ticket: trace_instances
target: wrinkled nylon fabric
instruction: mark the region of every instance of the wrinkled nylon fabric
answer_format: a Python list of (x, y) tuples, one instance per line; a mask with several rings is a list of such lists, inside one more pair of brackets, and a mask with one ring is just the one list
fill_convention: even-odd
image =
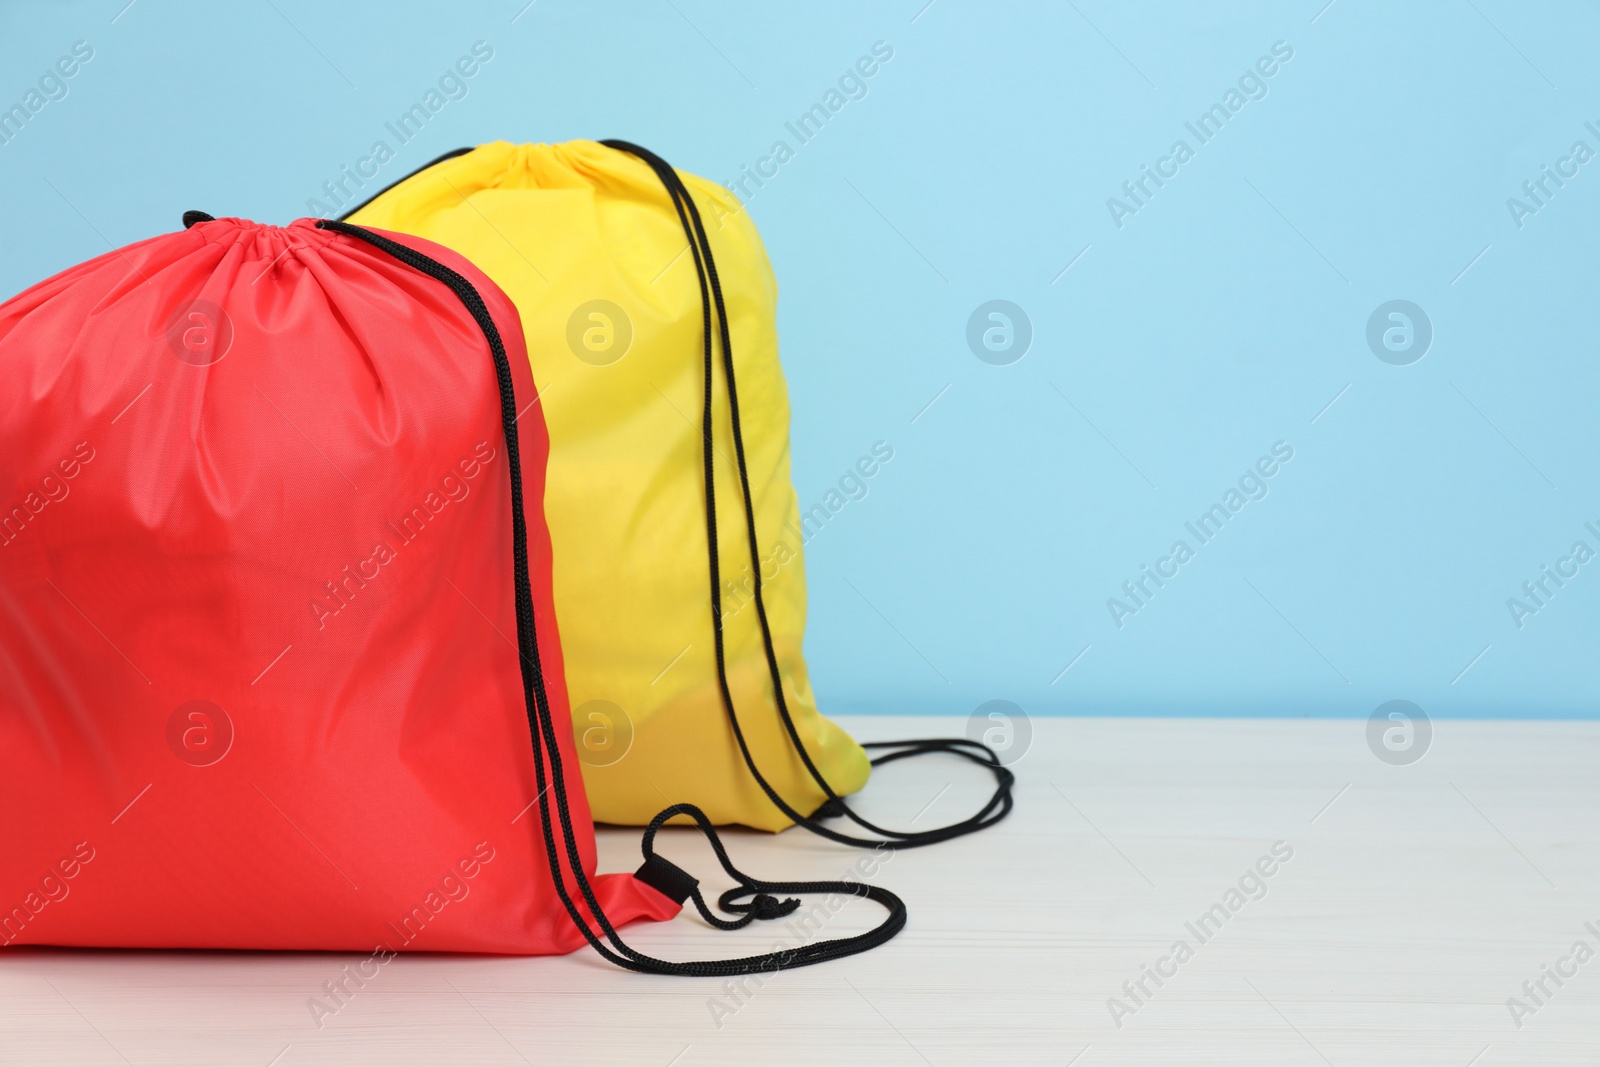
[[(514, 635), (509, 486), (495, 372), (482, 330), (451, 290), (366, 244), (297, 222), (283, 229), (223, 218), (115, 251), (53, 277), (0, 306), (0, 804), (9, 825), (0, 858), (0, 943), (80, 946), (562, 953), (585, 943), (556, 898), (539, 829), (533, 760)], [(464, 275), (477, 287), (506, 340), (517, 398), (535, 612), (550, 701), (559, 723), (569, 716), (550, 581), (550, 536), (539, 510), (548, 442), (513, 303), (460, 255), (412, 237), (394, 236)], [(600, 903), (615, 923), (672, 917), (678, 906), (627, 874), (595, 879)], [(584, 868), (593, 876), (596, 850), (581, 785), (567, 777)]]
[[(497, 283), (518, 306), (552, 441), (544, 506), (555, 550), (555, 595), (584, 777), (596, 820), (643, 825), (670, 800), (696, 803), (715, 821), (778, 831), (790, 824), (749, 775), (728, 723), (716, 678), (709, 599), (701, 431), (703, 310), (693, 259), (669, 197), (645, 162), (592, 141), (554, 145), (488, 144), (412, 176), (349, 217), (351, 222), (414, 234), (461, 252)], [(806, 602), (802, 543), (818, 520), (801, 516), (790, 478), (787, 390), (777, 353), (775, 280), (755, 226), (730, 193), (713, 183), (683, 175), (705, 219), (726, 297), (761, 554), (763, 592), (786, 694), (799, 734), (823, 775), (841, 795), (861, 789), (871, 769), (865, 751), (817, 710), (802, 652)], [(781, 796), (802, 813), (816, 809), (826, 798), (799, 760), (776, 712), (750, 581), (752, 574), (740, 507), (718, 509), (729, 684), (755, 761)], [(739, 500), (725, 383), (718, 372), (715, 394), (718, 500)]]

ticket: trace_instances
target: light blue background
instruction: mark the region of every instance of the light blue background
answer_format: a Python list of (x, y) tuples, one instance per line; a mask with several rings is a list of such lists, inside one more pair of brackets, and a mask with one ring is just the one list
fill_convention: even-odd
[[(0, 5), (0, 104), (12, 104), (78, 39), (96, 56), (0, 153), (0, 288), (8, 294), (110, 247), (174, 229), (186, 208), (286, 223), (479, 39), (496, 55), (381, 175), (385, 182), (449, 149), (482, 141), (628, 137), (688, 169), (725, 182), (762, 157), (876, 40), (895, 56), (749, 203), (780, 277), (782, 346), (794, 403), (795, 488), (808, 507), (880, 439), (896, 456), (809, 544), (810, 660), (819, 697), (832, 711), (967, 712), (986, 699), (1011, 699), (1031, 713), (1367, 716), (1381, 701), (1405, 697), (1437, 716), (1593, 717), (1599, 692), (1600, 561), (1592, 562), (1519, 630), (1506, 601), (1600, 522), (1594, 417), (1600, 161), (1591, 162), (1519, 229), (1505, 202), (1600, 124), (1594, 7), (1487, 0), (1401, 5), (1365, 0), (1233, 4), (1220, 16), (1188, 4), (904, 2), (775, 6), (680, 0), (591, 5), (564, 0), (338, 5), (300, 0), (86, 2)], [(1184, 528), (1280, 439), (1295, 458), (1121, 630), (1105, 602), (1186, 533)], [(1426, 357), (1407, 367), (1380, 362), (1364, 340), (1369, 313), (1395, 297), (1422, 305), (1436, 333)], [(964, 340), (973, 308), (996, 297), (1024, 307), (1035, 334), (1026, 358), (1005, 367), (979, 361)], [(1279, 40), (1295, 50), (1267, 87), (1202, 148), (1185, 128)], [(1196, 156), (1119, 230), (1105, 202), (1182, 137)]]

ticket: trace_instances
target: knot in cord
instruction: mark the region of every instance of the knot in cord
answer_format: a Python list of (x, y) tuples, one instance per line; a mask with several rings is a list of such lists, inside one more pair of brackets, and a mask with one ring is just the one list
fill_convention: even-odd
[(791, 898), (781, 901), (768, 893), (757, 893), (750, 903), (742, 909), (736, 907), (735, 910), (746, 910), (755, 920), (772, 920), (784, 917), (796, 911), (800, 905), (798, 898)]
[(834, 796), (829, 799), (813, 812), (811, 819), (816, 820), (838, 818), (847, 814), (846, 804), (842, 797)]

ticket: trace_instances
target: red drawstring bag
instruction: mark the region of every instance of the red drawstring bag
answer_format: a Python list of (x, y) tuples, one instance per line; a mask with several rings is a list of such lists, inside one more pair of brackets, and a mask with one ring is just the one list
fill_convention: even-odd
[[(0, 796), (9, 829), (0, 857), (0, 943), (77, 946), (563, 953), (588, 941), (622, 966), (667, 973), (735, 973), (815, 962), (880, 944), (904, 925), (904, 907), (888, 892), (852, 883), (767, 883), (743, 876), (718, 852), (737, 885), (721, 902), (737, 919), (717, 918), (686, 874), (652, 852), (655, 826), (689, 808), (670, 807), (647, 833), (638, 874), (596, 876), (594, 838), (575, 753), (550, 590), (550, 543), (541, 509), (547, 440), (515, 307), (461, 256), (421, 240), (304, 219), (284, 229), (190, 212), (185, 231), (140, 242), (69, 270), (0, 305)], [(633, 953), (614, 933), (622, 922), (671, 918), (690, 897), (710, 922), (731, 927), (795, 910), (771, 891), (850, 893), (884, 903), (890, 919), (870, 934), (739, 960), (675, 965)]]

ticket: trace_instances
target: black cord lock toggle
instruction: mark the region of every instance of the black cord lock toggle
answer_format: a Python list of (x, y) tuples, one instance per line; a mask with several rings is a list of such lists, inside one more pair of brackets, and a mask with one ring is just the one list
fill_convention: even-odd
[(694, 895), (698, 886), (698, 880), (676, 865), (652, 851), (634, 875), (636, 879), (651, 887), (681, 906)]

